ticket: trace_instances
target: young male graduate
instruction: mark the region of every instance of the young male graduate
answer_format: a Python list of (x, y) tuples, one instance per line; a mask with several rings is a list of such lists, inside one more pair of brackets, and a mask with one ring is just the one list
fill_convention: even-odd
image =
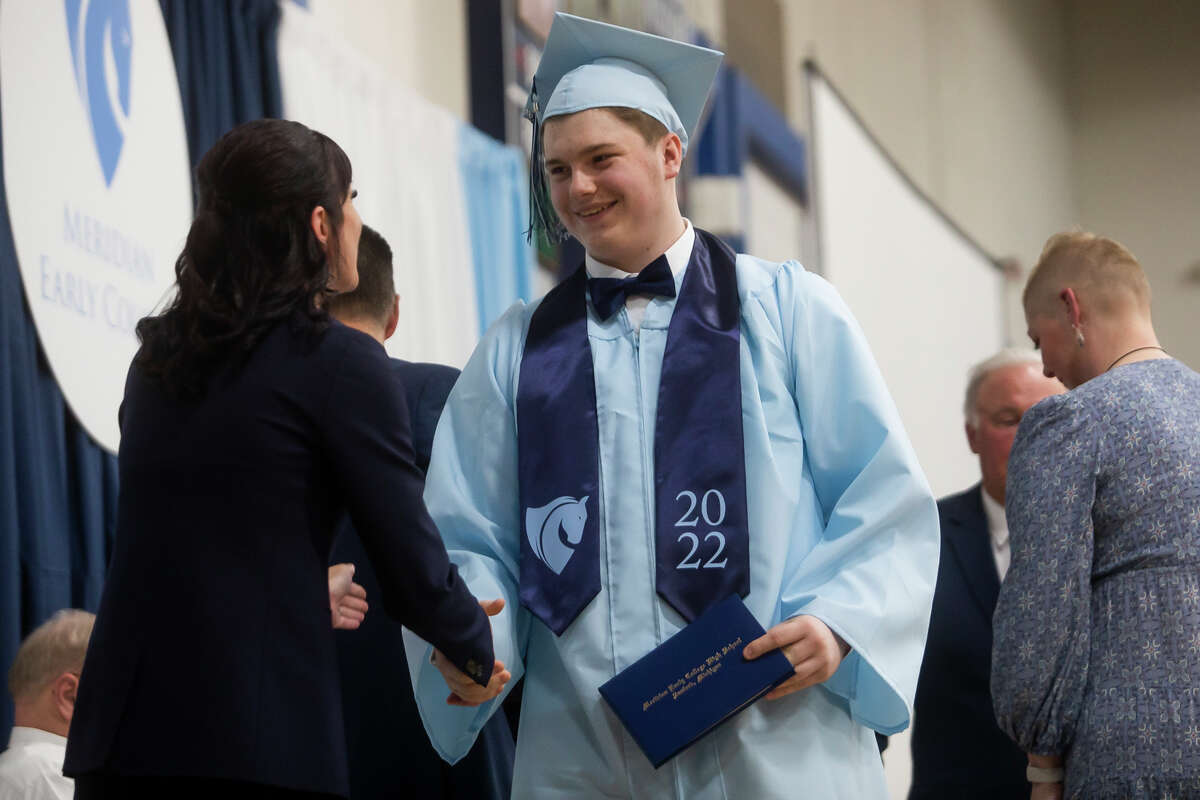
[[(425, 497), (454, 561), (477, 597), (505, 599), (507, 609), (493, 619), (496, 655), (525, 680), (512, 796), (546, 798), (882, 798), (887, 795), (873, 729), (890, 734), (908, 726), (939, 556), (936, 505), (859, 327), (830, 285), (793, 262), (771, 263), (733, 252), (679, 215), (674, 183), (722, 54), (559, 13), (537, 73), (528, 111), (535, 124), (534, 198), (547, 180), (556, 217), (587, 249), (586, 263), (538, 303), (513, 307), (487, 332), (449, 398), (436, 437)], [(656, 771), (604, 702), (597, 688), (673, 635), (708, 607), (736, 591), (768, 633), (744, 648), (747, 659), (781, 647), (796, 675)], [(406, 632), (410, 669), (427, 733), (447, 760), (461, 758), (499, 701), (470, 708), (445, 690), (458, 671)]]

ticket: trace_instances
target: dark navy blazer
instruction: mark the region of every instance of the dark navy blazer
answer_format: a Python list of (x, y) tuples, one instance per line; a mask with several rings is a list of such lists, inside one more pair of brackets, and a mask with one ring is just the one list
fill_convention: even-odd
[(1023, 775), (1027, 757), (998, 727), (993, 713), (990, 691), (992, 620), (1000, 584), (990, 542), (980, 486), (938, 501), (942, 547), (927, 644), (915, 698), (912, 739), (913, 777), (909, 800), (968, 798), (975, 800), (1028, 800), (1030, 788)]
[(415, 461), (405, 397), (382, 347), (369, 336), (336, 323), (318, 337), (295, 321), (278, 324), (240, 367), (219, 371), (200, 402), (175, 403), (136, 367), (129, 371), (122, 411), (117, 539), (84, 669), (68, 744), (65, 773), (218, 777), (340, 795), (349, 789), (335, 641), (329, 610), (327, 570), (336, 523), (348, 509), (380, 578), (377, 606), (437, 646), (461, 668), (489, 676), (493, 659), (489, 621), (457, 573), (421, 500), (423, 476)]
[[(469, 754), (452, 767), (444, 762), (431, 746), (419, 716), (409, 679), (400, 623), (371, 609), (358, 630), (337, 632), (337, 653), (341, 672), (343, 704), (350, 769), (351, 799), (378, 800), (407, 797), (435, 800), (504, 800), (510, 796), (514, 753), (514, 737), (503, 714), (492, 715)], [(418, 468), (427, 471), (438, 419), (459, 372), (452, 367), (392, 360), (392, 367), (403, 384), (412, 421), (412, 437)], [(337, 534), (330, 558), (333, 563), (356, 563), (355, 580), (367, 589), (369, 603), (378, 595), (378, 578), (365, 557), (364, 547), (352, 525), (347, 522)]]

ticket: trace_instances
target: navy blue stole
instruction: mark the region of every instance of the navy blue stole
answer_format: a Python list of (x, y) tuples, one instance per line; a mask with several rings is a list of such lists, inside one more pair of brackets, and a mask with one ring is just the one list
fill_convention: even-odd
[[(658, 593), (688, 621), (731, 594), (749, 594), (749, 547), (740, 376), (740, 305), (733, 252), (715, 237), (697, 228), (695, 245), (670, 322), (660, 381), (655, 434), (656, 580)], [(523, 528), (520, 567), (521, 602), (559, 636), (600, 590), (599, 537), (599, 436), (592, 357), (587, 330), (587, 276), (583, 266), (547, 295), (532, 316), (521, 365), (517, 395), (518, 471)], [(645, 491), (647, 487), (633, 486), (622, 490)]]

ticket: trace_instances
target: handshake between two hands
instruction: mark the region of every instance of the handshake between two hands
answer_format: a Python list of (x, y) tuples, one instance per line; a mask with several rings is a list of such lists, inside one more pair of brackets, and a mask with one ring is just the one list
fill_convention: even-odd
[[(360, 626), (368, 609), (365, 587), (353, 581), (355, 569), (354, 564), (342, 563), (329, 567), (328, 574), (329, 595), (332, 625), (334, 629), (353, 630)], [(460, 671), (435, 648), (432, 663), (438, 668), (451, 692), (446, 701), (449, 705), (468, 706), (477, 706), (489, 701), (500, 694), (512, 676), (501, 661), (496, 660), (491, 677), (486, 688)], [(497, 599), (488, 602), (480, 601), (480, 605), (489, 616), (498, 615), (505, 605), (504, 599)]]
[[(799, 615), (775, 625), (744, 648), (743, 655), (749, 661), (779, 648), (793, 665), (795, 674), (766, 695), (766, 699), (776, 699), (825, 681), (832, 676), (849, 650), (849, 646), (818, 618), (810, 615)], [(432, 663), (438, 669), (450, 690), (446, 702), (451, 705), (471, 707), (480, 705), (498, 696), (512, 676), (501, 661), (496, 659), (488, 685), (483, 687), (456, 667), (435, 648)], [(329, 593), (333, 628), (354, 630), (360, 626), (368, 607), (365, 589), (353, 581), (354, 568), (353, 564), (337, 564), (329, 568)], [(506, 605), (503, 598), (479, 603), (489, 617), (498, 615)]]

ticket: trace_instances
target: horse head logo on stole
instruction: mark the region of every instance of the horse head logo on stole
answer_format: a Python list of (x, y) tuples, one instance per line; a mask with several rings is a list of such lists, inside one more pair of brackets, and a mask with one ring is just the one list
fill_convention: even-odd
[(587, 495), (578, 500), (564, 495), (539, 508), (526, 509), (526, 533), (533, 551), (538, 558), (556, 574), (560, 574), (575, 551), (570, 545), (577, 545), (581, 541), (587, 517)]

